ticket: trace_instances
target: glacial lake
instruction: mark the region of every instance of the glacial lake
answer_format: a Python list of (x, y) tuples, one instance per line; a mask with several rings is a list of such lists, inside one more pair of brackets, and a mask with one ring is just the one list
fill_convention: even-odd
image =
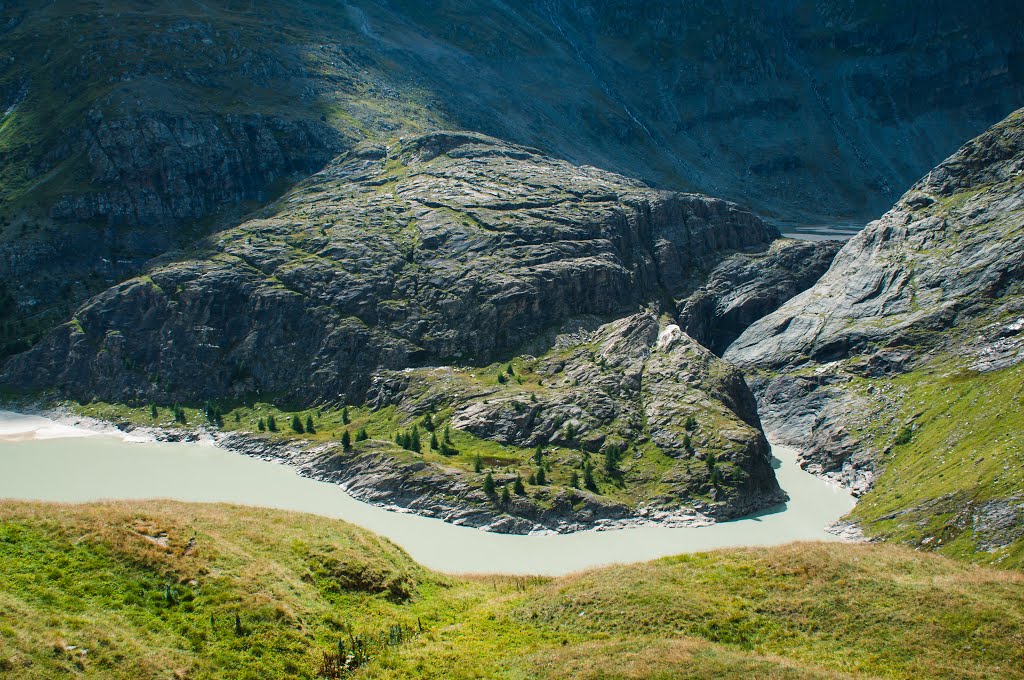
[(285, 465), (255, 459), (202, 443), (157, 443), (63, 425), (41, 417), (0, 411), (0, 498), (78, 503), (97, 500), (162, 498), (200, 502), (222, 502), (295, 510), (348, 521), (389, 538), (424, 565), (448, 573), (501, 573), (557, 575), (608, 564), (641, 561), (668, 555), (726, 547), (776, 545), (799, 540), (840, 540), (823, 529), (853, 508), (854, 500), (847, 491), (798, 468), (794, 449), (773, 446), (777, 478), (792, 499), (788, 503), (743, 519), (695, 528), (640, 527), (614, 530), (525, 536), (496, 534), (405, 513), (389, 511), (353, 499), (336, 485), (304, 478)]

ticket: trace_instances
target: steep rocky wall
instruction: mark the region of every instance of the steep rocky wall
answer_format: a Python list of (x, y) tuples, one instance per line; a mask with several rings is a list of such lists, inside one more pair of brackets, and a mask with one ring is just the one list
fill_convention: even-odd
[[(754, 381), (766, 430), (780, 440), (803, 444), (807, 462), (864, 492), (874, 482), (892, 439), (872, 439), (880, 424), (888, 430), (893, 397), (870, 389), (870, 379), (899, 375), (935, 364), (938, 377), (952, 370), (997, 371), (1024, 359), (1021, 316), (1024, 311), (1024, 198), (1020, 174), (1024, 171), (1024, 113), (1022, 109), (970, 142), (914, 185), (890, 211), (844, 245), (826, 274), (814, 285), (747, 329), (725, 352), (725, 358), (756, 373)], [(853, 388), (868, 378), (868, 392)]]
[(165, 401), (254, 396), (295, 401), (362, 401), (373, 371), (439, 361), (485, 362), (527, 344), (552, 326), (579, 314), (618, 315), (649, 302), (670, 304), (698, 286), (723, 255), (736, 250), (764, 250), (778, 233), (734, 204), (696, 195), (654, 191), (617, 175), (553, 160), (529, 149), (468, 133), (440, 133), (407, 139), (388, 148), (364, 144), (286, 196), (264, 216), (217, 235), (200, 258), (163, 265), (97, 296), (35, 349), (12, 360), (3, 381), (33, 388), (56, 387), (73, 396), (116, 400), (155, 399)]

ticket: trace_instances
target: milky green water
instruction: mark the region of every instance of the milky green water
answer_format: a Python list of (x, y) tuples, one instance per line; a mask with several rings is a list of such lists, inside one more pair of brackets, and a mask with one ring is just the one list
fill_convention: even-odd
[(164, 498), (200, 502), (226, 502), (301, 511), (348, 521), (390, 538), (425, 566), (451, 573), (528, 573), (556, 575), (607, 564), (640, 561), (668, 555), (723, 547), (776, 545), (798, 540), (838, 540), (823, 528), (850, 510), (855, 503), (848, 492), (798, 468), (795, 450), (774, 446), (778, 480), (792, 500), (770, 511), (744, 519), (696, 528), (644, 527), (570, 534), (525, 536), (496, 534), (405, 513), (393, 512), (355, 500), (335, 485), (304, 478), (289, 467), (232, 453), (209, 444), (136, 441), (61, 425), (39, 417), (0, 412), (0, 498), (53, 501), (74, 503), (104, 499)]

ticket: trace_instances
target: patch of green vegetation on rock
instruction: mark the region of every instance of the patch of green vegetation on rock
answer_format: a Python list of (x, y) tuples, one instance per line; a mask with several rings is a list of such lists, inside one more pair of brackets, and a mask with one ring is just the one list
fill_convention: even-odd
[(883, 473), (850, 515), (869, 535), (979, 561), (1019, 568), (1024, 564), (1024, 402), (1024, 364), (986, 373), (968, 370), (958, 361), (945, 359), (892, 379), (870, 382), (874, 392), (897, 392), (898, 407), (876, 422), (887, 424), (882, 428), (868, 431), (872, 448), (882, 453)]

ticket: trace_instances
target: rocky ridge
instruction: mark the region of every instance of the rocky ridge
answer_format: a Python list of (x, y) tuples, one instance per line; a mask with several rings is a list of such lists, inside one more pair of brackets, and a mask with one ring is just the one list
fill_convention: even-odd
[[(1024, 112), (1020, 110), (967, 144), (914, 185), (890, 211), (848, 242), (818, 282), (748, 328), (725, 352), (725, 358), (750, 371), (766, 431), (780, 442), (800, 443), (807, 468), (832, 476), (862, 495), (882, 483), (882, 488), (857, 508), (874, 522), (918, 522), (913, 539), (931, 550), (970, 530), (979, 546), (1011, 546), (1015, 539), (997, 539), (983, 527), (1003, 527), (1018, 504), (999, 489), (1014, 478), (1024, 446), (1001, 429), (1015, 417), (1013, 386), (1024, 350)], [(889, 467), (899, 467), (903, 476), (918, 475), (914, 488), (900, 489), (896, 480), (884, 476)], [(953, 459), (964, 487), (944, 480)], [(963, 425), (950, 431), (953, 413), (943, 411), (955, 402)], [(899, 496), (918, 498), (916, 507), (899, 506)], [(937, 459), (926, 467), (914, 455)], [(980, 470), (993, 478), (972, 479)], [(933, 485), (944, 493), (927, 497)], [(869, 515), (875, 505), (888, 509)]]
[(96, 297), (33, 350), (12, 360), (2, 380), (32, 388), (58, 387), (70, 396), (120, 401), (151, 399), (167, 402), (233, 398), (362, 403), (374, 370), (449, 360), (486, 363), (525, 344), (567, 318), (581, 314), (618, 315), (650, 302), (669, 304), (697, 286), (726, 252), (765, 248), (778, 234), (751, 214), (730, 203), (697, 195), (655, 191), (616, 175), (551, 159), (531, 150), (470, 133), (439, 133), (406, 139), (389, 147), (363, 144), (288, 194), (263, 216), (218, 234), (198, 258), (161, 265)]

